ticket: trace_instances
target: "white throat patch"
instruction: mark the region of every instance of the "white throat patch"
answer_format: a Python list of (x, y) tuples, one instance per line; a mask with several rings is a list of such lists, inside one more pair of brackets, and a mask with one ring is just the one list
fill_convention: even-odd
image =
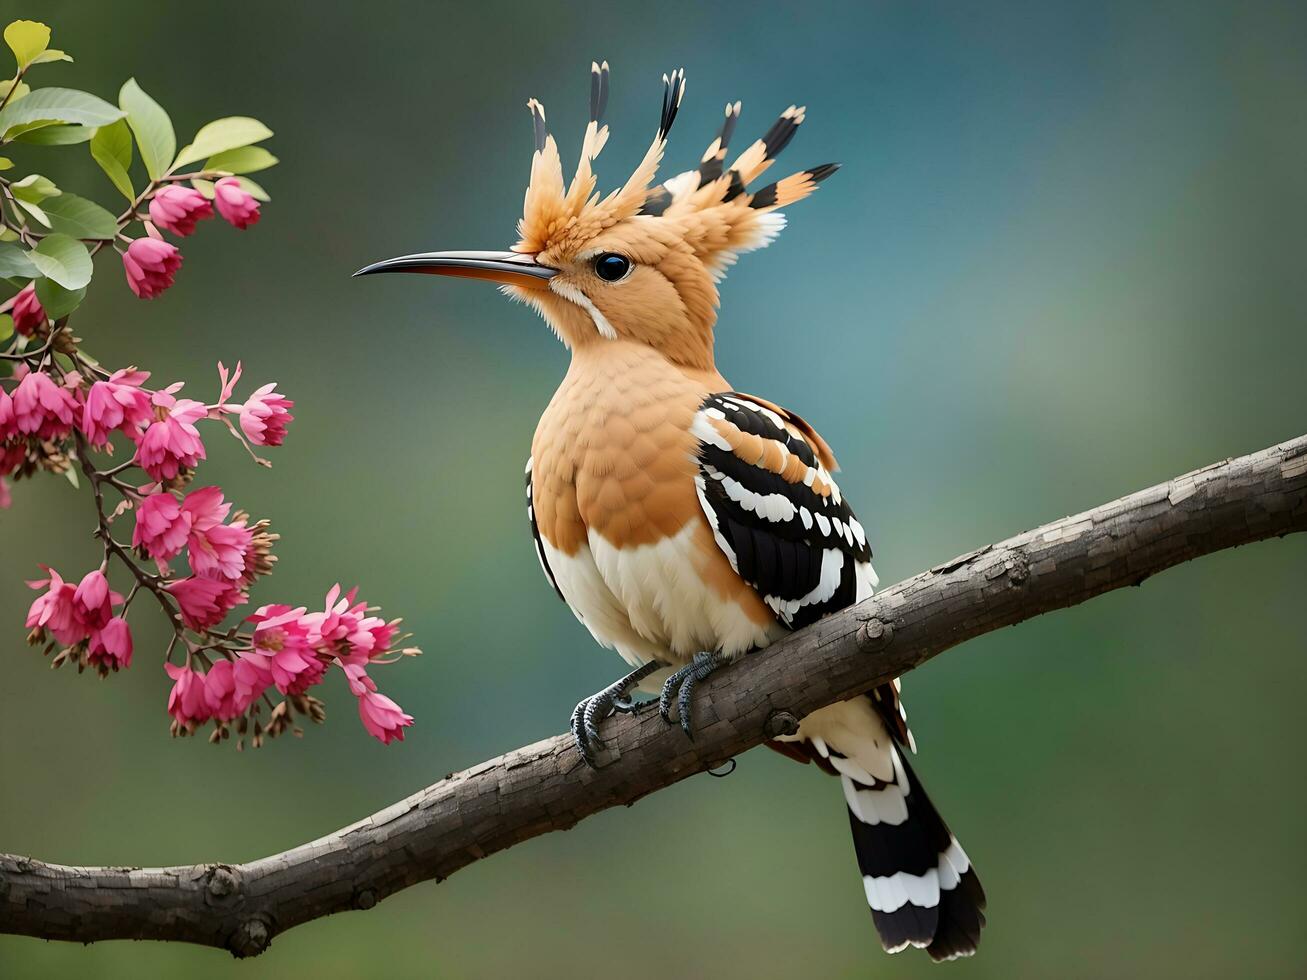
[(606, 339), (615, 340), (618, 334), (603, 314), (581, 290), (574, 286), (554, 278), (549, 280), (549, 289), (555, 293), (585, 309), (592, 319), (599, 334)]

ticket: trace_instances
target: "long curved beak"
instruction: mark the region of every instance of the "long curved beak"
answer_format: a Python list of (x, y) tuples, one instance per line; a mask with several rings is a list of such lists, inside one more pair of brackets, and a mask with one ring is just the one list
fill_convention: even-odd
[(354, 273), (355, 277), (380, 273), (403, 272), (453, 276), (486, 280), (542, 290), (558, 270), (536, 263), (530, 256), (513, 252), (485, 251), (441, 251), (406, 255), (371, 264)]

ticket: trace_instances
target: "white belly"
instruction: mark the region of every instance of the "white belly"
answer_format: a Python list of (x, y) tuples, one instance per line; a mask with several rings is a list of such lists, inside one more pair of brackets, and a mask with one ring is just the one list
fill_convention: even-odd
[(732, 657), (765, 645), (786, 632), (778, 623), (757, 624), (735, 603), (723, 599), (704, 584), (696, 563), (700, 560), (692, 523), (678, 533), (655, 544), (619, 550), (593, 531), (574, 555), (565, 555), (542, 539), (541, 543), (558, 587), (575, 614), (600, 644), (615, 649), (633, 667), (655, 659), (669, 664), (687, 662), (696, 652), (719, 651)]

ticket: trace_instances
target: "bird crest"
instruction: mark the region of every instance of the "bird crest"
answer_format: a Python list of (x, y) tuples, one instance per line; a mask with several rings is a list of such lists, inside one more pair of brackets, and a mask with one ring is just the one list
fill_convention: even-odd
[(533, 98), (527, 103), (533, 119), (535, 141), (531, 171), (514, 251), (534, 255), (572, 255), (606, 230), (625, 221), (661, 222), (683, 240), (718, 278), (741, 252), (762, 247), (774, 239), (786, 222), (778, 210), (809, 195), (839, 164), (827, 164), (803, 170), (750, 192), (749, 188), (771, 165), (792, 139), (805, 118), (805, 107), (789, 106), (763, 136), (753, 142), (726, 167), (728, 148), (742, 110), (740, 101), (726, 104), (722, 126), (703, 154), (698, 167), (657, 183), (657, 172), (685, 92), (685, 73), (681, 69), (664, 76), (661, 112), (655, 137), (635, 170), (621, 187), (605, 196), (598, 194), (594, 164), (609, 136), (605, 115), (609, 91), (609, 66), (592, 62), (590, 78), (590, 112), (577, 165), (570, 182), (566, 182), (558, 145), (548, 129), (543, 106)]

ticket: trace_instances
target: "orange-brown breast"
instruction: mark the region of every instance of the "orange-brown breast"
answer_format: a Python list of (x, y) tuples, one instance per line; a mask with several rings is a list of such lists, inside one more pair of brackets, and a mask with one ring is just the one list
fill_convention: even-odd
[(534, 511), (539, 532), (552, 546), (572, 556), (593, 532), (620, 549), (658, 543), (694, 522), (702, 559), (699, 570), (708, 588), (736, 602), (758, 623), (772, 620), (771, 613), (716, 546), (698, 500), (695, 486), (697, 439), (691, 432), (694, 416), (707, 394), (730, 389), (720, 374), (673, 365), (650, 347), (621, 340), (575, 348), (570, 369), (539, 422), (532, 444)]

